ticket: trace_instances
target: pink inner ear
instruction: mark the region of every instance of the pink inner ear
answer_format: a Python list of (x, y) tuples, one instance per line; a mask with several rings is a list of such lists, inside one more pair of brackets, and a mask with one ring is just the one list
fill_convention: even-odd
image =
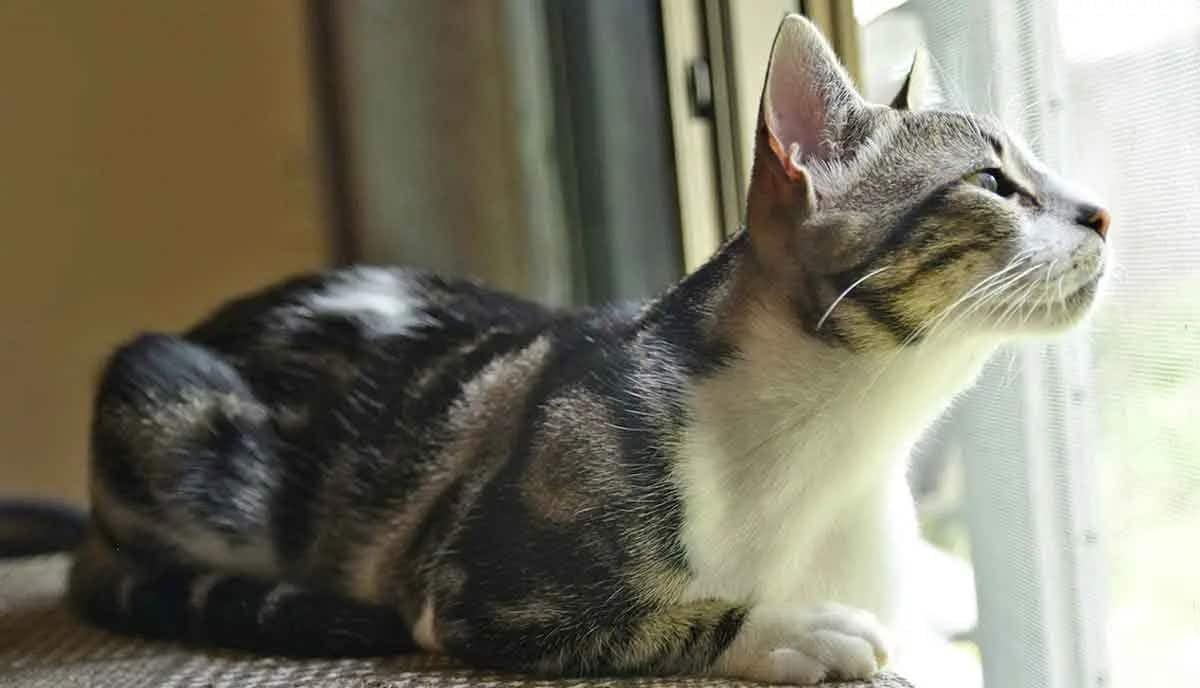
[(814, 77), (808, 65), (799, 62), (794, 55), (777, 55), (771, 66), (764, 96), (764, 119), (772, 138), (772, 148), (790, 177), (795, 177), (791, 169), (800, 167), (807, 159), (824, 157), (827, 152), (824, 139), (828, 104), (814, 86)]

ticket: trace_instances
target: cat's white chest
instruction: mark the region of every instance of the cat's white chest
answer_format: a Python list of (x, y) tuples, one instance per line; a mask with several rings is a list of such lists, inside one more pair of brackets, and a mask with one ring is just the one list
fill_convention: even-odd
[(928, 424), (941, 412), (953, 394), (970, 383), (990, 349), (957, 345), (933, 365), (920, 352), (899, 354), (882, 361), (850, 358), (832, 361), (829, 351), (802, 341), (773, 341), (769, 333), (748, 341), (742, 360), (692, 389), (691, 421), (682, 438), (676, 474), (685, 504), (682, 537), (692, 578), (685, 594), (690, 599), (718, 597), (747, 603), (801, 608), (835, 602), (872, 611), (887, 624), (898, 620), (906, 577), (918, 540), (915, 510), (906, 479), (908, 449)]
[[(908, 551), (916, 535), (916, 521), (900, 458), (883, 476), (838, 465), (848, 458), (801, 456), (792, 457), (793, 469), (802, 463), (812, 470), (781, 470), (778, 474), (732, 478), (713, 467), (729, 463), (702, 459), (691, 464), (683, 539), (693, 577), (686, 595), (691, 599), (715, 597), (799, 609), (835, 602), (870, 610), (887, 623), (895, 618)], [(703, 431), (694, 438), (703, 442)]]

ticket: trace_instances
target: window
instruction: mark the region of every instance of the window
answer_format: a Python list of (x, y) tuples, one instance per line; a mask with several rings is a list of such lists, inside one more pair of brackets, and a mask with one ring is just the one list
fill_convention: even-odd
[(1077, 0), (923, 0), (856, 3), (866, 90), (876, 102), (890, 99), (911, 60), (913, 45), (925, 45), (936, 67), (945, 98), (953, 105), (993, 113), (1024, 135), (1045, 160), (1104, 199), (1116, 218), (1111, 238), (1117, 264), (1090, 327), (1052, 345), (1027, 343), (997, 355), (981, 382), (926, 444), (917, 462), (926, 532), (940, 547), (973, 562), (979, 617), (960, 660), (978, 651), (982, 672), (953, 660), (917, 685), (1059, 688), (1197, 685), (1200, 680), (1200, 377), (1200, 179), (1197, 166), (1200, 131), (1200, 5), (1187, 0), (1140, 2)]

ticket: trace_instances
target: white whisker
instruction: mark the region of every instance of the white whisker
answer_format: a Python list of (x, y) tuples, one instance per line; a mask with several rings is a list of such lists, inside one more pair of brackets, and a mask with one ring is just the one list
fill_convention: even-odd
[[(957, 307), (973, 297), (992, 288), (999, 282), (1003, 281), (1008, 273), (1020, 267), (1024, 260), (1025, 255), (1033, 252), (1028, 250), (1019, 253), (1002, 269), (990, 275), (977, 283), (962, 296), (916, 330), (906, 340), (903, 344), (908, 344), (917, 336), (931, 336), (952, 312)], [(1014, 279), (1022, 276), (1017, 274)]]
[(997, 329), (1004, 326), (1012, 315), (1020, 312), (1032, 290), (1038, 285), (1036, 280), (1027, 285), (1020, 291), (1016, 297), (1011, 300), (1008, 306), (1002, 313), (996, 324)]
[(992, 285), (979, 296), (974, 304), (960, 315), (958, 319), (963, 320), (989, 305), (993, 304), (985, 313), (985, 317), (989, 317), (996, 309), (1005, 303), (1000, 299), (1009, 289), (1019, 284), (1021, 279), (1036, 270), (1040, 266), (1033, 266), (1017, 274), (1008, 276), (1003, 280)]
[(1062, 310), (1064, 319), (1068, 314), (1068, 312), (1063, 291), (1063, 283), (1067, 275), (1065, 272), (1064, 274), (1060, 276), (1057, 283), (1058, 303)]
[[(1027, 270), (1014, 277), (1009, 277), (1008, 273), (1021, 267), (1026, 258), (1033, 251), (1022, 251), (1015, 255), (1006, 266), (979, 281), (961, 297), (913, 330), (897, 348), (863, 389), (860, 396), (860, 402), (865, 399), (873, 387), (893, 365), (899, 356), (912, 341), (922, 336), (931, 337), (953, 311), (962, 304), (967, 303), (977, 293), (991, 289), (997, 282), (1011, 283), (1011, 279), (1017, 279), (1031, 271)], [(951, 324), (961, 321), (961, 316), (954, 319)]]
[(826, 320), (840, 302), (856, 287), (871, 277), (884, 271), (890, 268), (886, 266), (868, 273), (854, 282), (848, 287), (836, 298), (819, 319), (816, 325), (816, 330), (820, 330)]

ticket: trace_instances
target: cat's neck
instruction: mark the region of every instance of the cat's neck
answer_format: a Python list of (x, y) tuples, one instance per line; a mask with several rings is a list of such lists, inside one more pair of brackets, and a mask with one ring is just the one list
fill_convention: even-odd
[[(714, 450), (708, 460), (726, 462), (731, 470), (749, 469), (763, 480), (785, 479), (796, 461), (832, 461), (849, 472), (886, 473), (881, 463), (902, 455), (957, 394), (970, 385), (998, 343), (994, 338), (959, 334), (939, 336), (898, 350), (863, 352), (816, 338), (799, 327), (785, 304), (772, 307), (770, 299), (749, 299), (735, 287), (738, 271), (749, 269), (743, 246), (731, 241), (714, 267), (701, 269), (723, 276), (727, 285), (714, 289), (714, 277), (684, 280), (673, 297), (679, 303), (708, 303), (705, 309), (688, 309), (689, 317), (709, 320), (696, 326), (695, 331), (718, 330), (716, 338), (724, 341), (725, 360), (708, 374), (694, 377), (689, 396), (693, 420)], [(721, 321), (737, 321), (733, 327), (724, 326)]]
[[(895, 352), (857, 353), (813, 339), (790, 323), (764, 321), (748, 322), (734, 347), (738, 351), (729, 364), (707, 379), (699, 380), (692, 390), (697, 412), (730, 434), (739, 460), (752, 461), (782, 459), (783, 448), (819, 443), (821, 452), (844, 461), (870, 461), (883, 457), (846, 455), (871, 449), (887, 455), (908, 446), (943, 410), (956, 394), (971, 384), (995, 343), (982, 339), (936, 340)], [(735, 437), (748, 430), (750, 434), (745, 439)], [(760, 445), (764, 448), (756, 453), (751, 447)]]

